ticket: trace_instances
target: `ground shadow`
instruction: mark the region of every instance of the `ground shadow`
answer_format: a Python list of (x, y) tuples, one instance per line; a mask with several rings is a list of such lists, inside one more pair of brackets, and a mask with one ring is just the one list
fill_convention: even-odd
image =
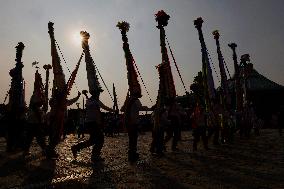
[(30, 185), (34, 185), (42, 188), (49, 187), (52, 185), (52, 180), (54, 177), (56, 166), (56, 161), (54, 160), (42, 159), (39, 166), (28, 170), (27, 175), (24, 181), (23, 182), (23, 186), (26, 187)]

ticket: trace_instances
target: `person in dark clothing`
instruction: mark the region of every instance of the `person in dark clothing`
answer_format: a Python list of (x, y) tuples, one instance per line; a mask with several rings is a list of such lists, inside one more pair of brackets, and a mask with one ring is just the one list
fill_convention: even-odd
[[(164, 156), (163, 151), (165, 151), (164, 140), (164, 131), (169, 127), (171, 123), (169, 119), (168, 118), (168, 112), (167, 107), (162, 107), (164, 108), (156, 109), (153, 113), (153, 118), (154, 126), (152, 132), (152, 142), (150, 147), (150, 151), (152, 154), (156, 154), (155, 153), (159, 156)], [(160, 114), (157, 118), (155, 114)]]
[(9, 111), (7, 114), (7, 128), (6, 133), (7, 131), (6, 140), (7, 144), (6, 148), (6, 152), (14, 152), (18, 150), (23, 148), (24, 140), (24, 129), (23, 125), (27, 124), (26, 123), (25, 116), (26, 109), (25, 108), (14, 111)]
[(32, 95), (30, 106), (27, 115), (26, 134), (26, 138), (24, 147), (24, 151), (23, 155), (26, 156), (30, 154), (29, 150), (32, 143), (34, 137), (36, 137), (37, 142), (41, 148), (44, 155), (46, 154), (46, 148), (45, 137), (43, 127), (43, 118), (44, 114), (42, 110), (41, 109), (41, 105), (31, 102), (33, 101), (33, 97)]
[[(213, 143), (214, 145), (218, 145), (220, 144), (219, 142), (221, 126), (221, 116), (223, 112), (223, 109), (221, 105), (218, 101), (216, 101), (215, 100), (214, 109), (211, 114), (210, 117), (211, 121), (213, 125), (212, 124), (211, 130), (214, 130), (212, 131), (213, 137)], [(210, 137), (210, 134), (209, 135)]]
[(80, 112), (80, 116), (79, 119), (77, 132), (78, 136), (78, 138), (81, 138), (81, 135), (83, 139), (85, 136), (85, 110), (82, 111), (84, 112)]
[(251, 119), (248, 105), (246, 106), (245, 106), (243, 111), (242, 114), (241, 120), (240, 131), (239, 131), (241, 139), (242, 138), (247, 138), (247, 140), (250, 136)]
[(134, 95), (129, 97), (128, 98), (123, 106), (122, 105), (121, 111), (124, 112), (125, 112), (125, 124), (128, 132), (129, 142), (128, 155), (128, 159), (130, 162), (134, 162), (138, 160), (139, 159), (139, 155), (137, 152), (137, 144), (138, 134), (139, 116), (139, 111), (149, 111), (152, 109), (142, 105), (139, 99), (139, 98)]
[[(60, 143), (64, 128), (64, 121), (67, 109), (67, 106), (69, 106), (76, 102), (79, 98), (81, 94), (79, 91), (77, 97), (74, 98), (69, 100), (67, 99), (66, 98), (64, 94), (57, 90), (54, 90), (54, 94), (52, 98), (51, 98), (49, 102), (51, 109), (50, 113), (49, 114), (49, 143), (47, 149), (47, 158), (50, 159), (54, 159), (58, 158), (59, 154), (55, 150), (57, 145)], [(61, 99), (61, 101), (58, 100)], [(56, 103), (59, 102), (61, 103)]]
[(7, 122), (7, 105), (1, 104), (0, 105), (0, 137), (5, 137), (6, 139), (6, 134), (7, 124), (8, 120)]
[(194, 138), (193, 141), (193, 151), (196, 151), (197, 149), (197, 145), (200, 140), (200, 136), (202, 138), (203, 144), (205, 149), (208, 150), (208, 138), (206, 134), (207, 125), (206, 121), (206, 113), (203, 107), (200, 107), (198, 104), (191, 116), (192, 120), (193, 128), (193, 134), (192, 134)]
[(166, 130), (166, 135), (164, 141), (165, 144), (170, 141), (171, 138), (173, 138), (171, 147), (172, 151), (176, 151), (177, 149), (178, 139), (179, 141), (180, 135), (180, 120), (175, 116), (170, 116), (169, 115), (170, 125)]
[(92, 95), (89, 99), (86, 93), (85, 94), (87, 99), (86, 104), (86, 116), (85, 125), (87, 129), (88, 129), (90, 134), (90, 138), (88, 140), (84, 141), (72, 146), (71, 150), (75, 159), (76, 159), (77, 155), (78, 152), (85, 148), (89, 147), (93, 145), (92, 153), (91, 158), (91, 160), (94, 164), (96, 161), (100, 161), (105, 160), (100, 156), (101, 154), (101, 150), (103, 146), (104, 142), (103, 121), (102, 114), (100, 110), (100, 108), (102, 108), (108, 111), (114, 112), (116, 111), (104, 105), (99, 99), (99, 93), (97, 97)]
[(253, 127), (255, 136), (260, 136), (260, 130), (262, 127), (264, 122), (263, 121), (261, 118), (256, 118), (256, 121), (255, 119)]
[(179, 105), (175, 102), (173, 102), (170, 106), (169, 110), (169, 114), (168, 117), (171, 122), (171, 123), (166, 132), (166, 134), (164, 142), (165, 144), (172, 138), (173, 138), (171, 147), (172, 151), (176, 151), (178, 142), (180, 140), (181, 136), (181, 116), (184, 115), (185, 115), (185, 113)]
[(282, 136), (283, 132), (282, 130), (284, 126), (284, 106), (281, 106), (280, 109), (281, 110), (277, 113), (278, 117), (278, 126), (279, 136)]
[(111, 137), (115, 136), (114, 135), (115, 120), (115, 116), (113, 115), (108, 115), (106, 119), (105, 135)]

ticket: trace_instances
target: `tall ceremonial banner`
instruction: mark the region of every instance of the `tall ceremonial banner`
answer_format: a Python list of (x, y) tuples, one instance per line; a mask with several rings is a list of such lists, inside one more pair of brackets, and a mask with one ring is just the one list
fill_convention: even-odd
[[(52, 140), (57, 141), (60, 137), (63, 131), (64, 122), (64, 118), (67, 108), (68, 104), (72, 104), (68, 102), (71, 102), (76, 101), (78, 97), (68, 101), (67, 98), (68, 93), (71, 89), (75, 79), (82, 57), (82, 54), (80, 58), (80, 59), (70, 77), (68, 81), (68, 83), (66, 83), (65, 78), (65, 76), (62, 68), (60, 59), (56, 46), (57, 44), (54, 36), (54, 32), (53, 23), (49, 21), (48, 26), (48, 32), (50, 36), (51, 42), (51, 48), (52, 64), (53, 72), (54, 76), (53, 81), (52, 96), (49, 102), (51, 107), (50, 114), (52, 118), (51, 121), (51, 127), (58, 132), (53, 132), (53, 136), (51, 136)], [(49, 65), (47, 68), (47, 70), (51, 68)]]
[(159, 11), (155, 14), (155, 19), (158, 23), (157, 27), (160, 31), (160, 43), (162, 58), (162, 63), (157, 66), (158, 71), (159, 75), (159, 86), (158, 95), (156, 101), (156, 107), (154, 113), (154, 133), (159, 133), (161, 125), (160, 126), (161, 113), (163, 108), (171, 102), (174, 102), (176, 96), (176, 92), (172, 73), (169, 59), (166, 46), (165, 39), (166, 38), (165, 31), (164, 27), (167, 26), (170, 16), (166, 14), (163, 10)]
[(240, 61), (240, 65), (241, 69), (240, 72), (241, 78), (242, 92), (243, 96), (242, 101), (242, 106), (244, 107), (246, 106), (248, 102), (247, 101), (247, 83), (246, 81), (247, 77), (249, 74), (250, 69), (247, 68), (249, 68), (248, 64), (250, 61), (250, 55), (248, 54), (243, 54), (241, 57)]
[(216, 30), (211, 33), (213, 34), (215, 41), (216, 39), (217, 52), (219, 64), (220, 73), (221, 77), (221, 87), (222, 91), (221, 96), (222, 102), (224, 106), (224, 107), (230, 104), (229, 90), (228, 85), (227, 77), (224, 65), (224, 61), (221, 50), (220, 46), (219, 37), (220, 35), (218, 30)]
[(117, 26), (121, 32), (123, 44), (123, 48), (125, 55), (126, 62), (127, 72), (128, 83), (130, 96), (134, 96), (139, 98), (142, 97), (141, 87), (139, 83), (138, 78), (137, 72), (134, 66), (134, 59), (131, 52), (129, 47), (128, 40), (126, 33), (128, 32), (130, 27), (129, 23), (122, 21), (123, 22), (118, 22)]
[(52, 68), (54, 76), (53, 81), (52, 95), (50, 100), (49, 102), (51, 107), (50, 114), (52, 118), (51, 119), (51, 129), (59, 132), (53, 132), (53, 135), (51, 136), (52, 140), (58, 140), (63, 132), (64, 121), (65, 111), (67, 107), (66, 90), (66, 85), (65, 76), (63, 72), (59, 55), (57, 51), (56, 45), (56, 41), (54, 35), (54, 29), (53, 27), (54, 23), (50, 22), (48, 24), (48, 32), (50, 36), (51, 44), (52, 67)]
[(20, 117), (23, 112), (23, 108), (24, 110), (26, 103), (25, 105), (24, 82), (22, 74), (22, 70), (24, 66), (22, 62), (22, 59), (23, 51), (25, 47), (23, 43), (21, 42), (20, 41), (16, 47), (16, 57), (15, 62), (16, 60), (16, 64), (15, 68), (11, 69), (9, 73), (11, 77), (11, 85), (9, 93), (9, 100), (8, 107), (10, 111), (16, 113), (15, 115), (16, 117)]
[(203, 21), (201, 17), (200, 17), (195, 20), (194, 19), (194, 24), (198, 31), (200, 43), (201, 43), (202, 59), (202, 72), (203, 76), (205, 101), (206, 108), (208, 111), (208, 109), (211, 105), (211, 100), (215, 99), (216, 96), (215, 91), (214, 81), (213, 78), (212, 71), (209, 60), (206, 46), (203, 35), (202, 30), (202, 25)]
[(235, 87), (236, 101), (235, 108), (236, 112), (240, 112), (242, 108), (242, 91), (240, 83), (240, 70), (237, 59), (236, 49), (237, 45), (235, 43), (231, 43), (227, 45), (232, 49), (233, 53), (234, 68), (235, 72), (234, 77)]
[(67, 89), (66, 94), (69, 95), (73, 85), (75, 82), (76, 77), (81, 61), (84, 54), (82, 53), (79, 59), (78, 63), (77, 63), (75, 68), (71, 74), (69, 79), (68, 80), (67, 85)]
[(87, 77), (89, 89), (90, 94), (93, 96), (97, 96), (103, 91), (98, 80), (98, 79), (95, 66), (92, 58), (90, 53), (88, 41), (90, 37), (90, 35), (89, 33), (85, 31), (81, 31), (80, 33), (82, 37), (82, 46), (85, 56), (86, 69), (87, 73)]
[(41, 75), (39, 73), (37, 69), (35, 73), (34, 88), (33, 93), (30, 101), (30, 105), (33, 104), (35, 105), (36, 104), (39, 106), (43, 105), (45, 101), (45, 97), (43, 84)]
[(164, 27), (168, 25), (168, 21), (170, 17), (170, 16), (166, 14), (163, 10), (159, 11), (155, 14), (155, 19), (158, 23), (157, 27), (160, 31), (160, 43), (162, 58), (162, 63), (157, 66), (157, 67), (159, 74), (159, 80), (160, 78), (159, 87), (158, 97), (157, 101), (164, 105), (166, 100), (171, 100), (175, 99), (176, 95), (176, 92), (172, 73), (169, 59), (166, 46), (165, 39), (166, 36)]
[(65, 75), (64, 75), (60, 60), (60, 58), (56, 48), (56, 43), (54, 35), (54, 29), (53, 27), (54, 23), (50, 22), (48, 24), (48, 32), (50, 36), (51, 44), (51, 49), (52, 65), (54, 77), (53, 82), (53, 93), (55, 89), (60, 93), (66, 93), (66, 86)]
[(131, 118), (131, 107), (135, 99), (143, 97), (142, 96), (141, 87), (138, 80), (137, 70), (135, 68), (134, 63), (134, 59), (132, 55), (129, 47), (128, 40), (126, 33), (127, 32), (128, 32), (130, 27), (129, 23), (128, 23), (124, 21), (117, 23), (116, 27), (118, 27), (121, 32), (123, 44), (123, 48), (125, 56), (127, 72), (128, 86), (129, 87), (123, 107), (124, 107), (124, 123), (127, 127)]
[(44, 68), (46, 72), (45, 85), (44, 94), (45, 98), (43, 106), (43, 111), (46, 112), (47, 112), (48, 108), (48, 101), (49, 97), (48, 99), (49, 91), (48, 93), (49, 87), (49, 70), (53, 68), (52, 67), (50, 64), (47, 64), (42, 67)]
[(114, 100), (113, 109), (117, 111), (118, 112), (119, 111), (118, 107), (117, 96), (115, 86), (113, 82), (113, 94)]

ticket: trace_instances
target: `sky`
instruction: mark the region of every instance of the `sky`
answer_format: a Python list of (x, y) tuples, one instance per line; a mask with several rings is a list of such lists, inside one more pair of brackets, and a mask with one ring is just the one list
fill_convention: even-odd
[[(48, 21), (54, 21), (55, 37), (63, 53), (66, 63), (60, 58), (67, 81), (70, 75), (67, 68), (73, 71), (82, 51), (79, 33), (82, 30), (89, 32), (91, 36), (89, 41), (91, 54), (107, 86), (111, 91), (113, 82), (117, 91), (119, 107), (123, 104), (128, 88), (126, 67), (120, 31), (116, 27), (117, 21), (126, 21), (130, 23), (130, 29), (127, 33), (131, 51), (137, 64), (153, 103), (156, 99), (159, 82), (156, 67), (161, 61), (159, 30), (157, 29), (154, 14), (161, 9), (171, 16), (168, 25), (165, 29), (175, 58), (188, 91), (195, 75), (201, 70), (201, 49), (197, 31), (192, 22), (198, 17), (203, 17), (203, 32), (206, 44), (212, 60), (213, 74), (215, 81), (215, 86), (220, 86), (220, 81), (215, 73), (219, 74), (218, 62), (216, 52), (216, 47), (212, 32), (217, 29), (220, 33), (221, 50), (231, 75), (234, 73), (231, 49), (226, 45), (234, 41), (238, 45), (237, 49), (238, 59), (243, 54), (249, 53), (255, 69), (260, 73), (279, 84), (284, 85), (284, 66), (283, 62), (284, 56), (284, 0), (278, 0), (147, 0), (23, 0), (0, 0), (0, 103), (2, 103), (9, 88), (10, 81), (9, 70), (15, 66), (15, 47), (18, 42), (23, 42), (26, 46), (23, 53), (23, 76), (26, 82), (26, 101), (28, 105), (33, 89), (34, 76), (35, 68), (31, 66), (33, 61), (38, 61), (43, 80), (45, 75), (43, 64), (51, 64), (50, 43), (48, 32)], [(78, 90), (88, 89), (85, 64), (81, 64), (70, 98), (75, 97)], [(185, 93), (175, 68), (172, 63), (172, 70), (175, 84), (178, 95), (184, 95)], [(105, 88), (100, 100), (107, 105), (112, 107), (112, 101)], [(144, 87), (140, 81), (143, 96), (141, 100), (142, 104), (152, 106)], [(82, 97), (79, 101), (82, 107)]]

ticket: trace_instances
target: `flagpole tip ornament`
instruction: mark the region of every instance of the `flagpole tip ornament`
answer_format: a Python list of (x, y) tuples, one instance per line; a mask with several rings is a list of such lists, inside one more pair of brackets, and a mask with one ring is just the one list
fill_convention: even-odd
[(125, 21), (120, 21), (122, 22), (118, 22), (116, 26), (117, 27), (121, 30), (119, 31), (128, 32), (129, 31), (130, 25), (129, 23)]
[(203, 21), (202, 17), (198, 17), (195, 21), (194, 19), (194, 24), (197, 29), (201, 29), (202, 25), (204, 21)]
[(89, 33), (85, 31), (81, 31), (80, 34), (82, 38), (82, 48), (85, 49), (86, 49), (88, 45), (87, 46), (88, 42), (89, 38), (90, 38), (90, 34)]
[(18, 50), (23, 50), (25, 46), (22, 42), (19, 42), (15, 48)]
[(87, 76), (88, 81), (89, 89), (90, 94), (96, 98), (96, 99), (99, 98), (100, 93), (104, 91), (103, 90), (100, 85), (96, 74), (96, 68), (94, 64), (93, 60), (90, 54), (89, 46), (88, 41), (90, 37), (90, 35), (89, 33), (85, 31), (81, 31), (80, 34), (82, 37), (82, 47), (85, 54), (85, 60), (86, 64)]
[(81, 31), (80, 34), (84, 40), (85, 38), (87, 41), (90, 37), (90, 34), (89, 33), (85, 31)]
[(15, 61), (18, 62), (20, 62), (22, 57), (23, 51), (23, 50), (25, 47), (25, 45), (21, 42), (19, 42), (15, 48), (16, 48), (16, 57)]
[(218, 30), (214, 30), (212, 33), (214, 37), (214, 39), (219, 39), (219, 37), (220, 35)]
[(168, 21), (170, 17), (169, 15), (164, 12), (164, 10), (159, 10), (161, 11), (158, 11), (155, 15), (156, 18), (154, 19), (158, 22), (158, 26), (156, 27), (163, 27), (168, 25)]
[(231, 43), (227, 45), (232, 49), (235, 49), (237, 46), (237, 44), (235, 43)]
[(39, 62), (38, 61), (34, 61), (33, 63), (32, 61), (32, 67), (35, 66), (36, 70), (37, 73), (39, 68), (38, 66)]
[(34, 66), (40, 63), (38, 61), (34, 61), (33, 63), (32, 61), (32, 66)]
[(87, 90), (82, 90), (82, 94), (86, 95), (88, 92)]
[(46, 70), (52, 69), (52, 66), (49, 64), (45, 65), (42, 67)]
[(246, 61), (250, 61), (250, 55), (249, 54), (245, 54), (241, 56), (241, 61), (248, 62)]
[(190, 90), (194, 92), (195, 94), (198, 90), (198, 84), (196, 83), (192, 83), (190, 86)]
[(48, 33), (51, 35), (55, 34), (54, 33), (54, 26), (53, 28), (54, 24), (53, 22), (49, 22), (48, 25)]
[(82, 90), (82, 94), (87, 98), (88, 98), (88, 90)]

